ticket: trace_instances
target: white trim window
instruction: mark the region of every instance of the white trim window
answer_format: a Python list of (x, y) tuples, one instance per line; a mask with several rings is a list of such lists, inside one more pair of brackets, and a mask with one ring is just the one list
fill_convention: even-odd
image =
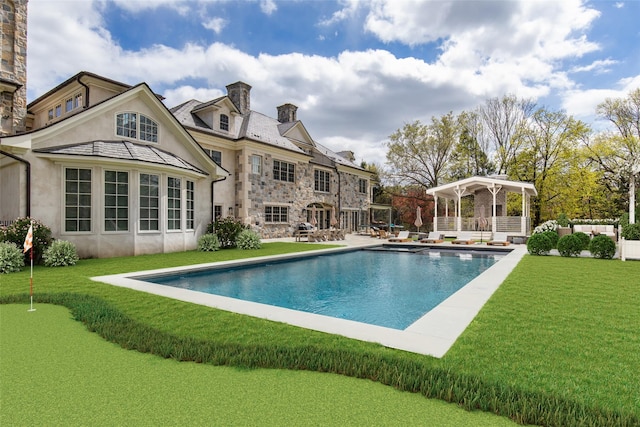
[(367, 180), (365, 179), (359, 179), (359, 193), (362, 193), (366, 194), (367, 192)]
[(225, 114), (221, 114), (220, 117), (220, 130), (224, 131), (228, 131), (229, 129), (229, 116)]
[(187, 230), (193, 230), (195, 225), (195, 186), (193, 181), (187, 180), (186, 183), (186, 224), (185, 226)]
[(181, 230), (181, 178), (167, 177), (167, 230)]
[(265, 223), (288, 223), (288, 214), (289, 208), (286, 206), (265, 206)]
[(290, 182), (295, 182), (295, 166), (294, 164), (282, 161), (274, 160), (273, 163), (273, 179), (276, 180)]
[(251, 155), (250, 158), (251, 170), (251, 174), (260, 175), (261, 175), (262, 171), (262, 156), (258, 155)]
[(105, 170), (104, 187), (104, 230), (108, 232), (121, 231), (129, 231), (129, 172)]
[(144, 115), (133, 112), (125, 112), (116, 114), (116, 134), (119, 136), (150, 142), (158, 142), (158, 124), (150, 118)]
[(139, 213), (140, 231), (159, 231), (159, 203), (160, 199), (159, 194), (159, 175), (141, 173), (140, 175), (139, 194), (139, 202), (140, 204)]
[(209, 149), (204, 149), (204, 150), (211, 159), (215, 161), (218, 165), (222, 165), (222, 154), (220, 151)]
[(330, 180), (331, 176), (330, 172), (322, 170), (316, 169), (314, 172), (314, 190), (318, 192), (326, 192), (326, 193), (330, 192)]
[(91, 232), (92, 190), (92, 173), (91, 169), (69, 168), (65, 168), (65, 232)]

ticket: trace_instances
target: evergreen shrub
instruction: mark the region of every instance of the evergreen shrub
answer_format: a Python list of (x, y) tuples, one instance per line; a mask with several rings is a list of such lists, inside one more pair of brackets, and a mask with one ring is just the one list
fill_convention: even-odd
[[(33, 220), (33, 255), (34, 263), (38, 264), (41, 260), (45, 250), (52, 243), (52, 234), (50, 228), (39, 221), (28, 217), (19, 218), (14, 222), (4, 229), (0, 229), (0, 241), (10, 242), (22, 249), (29, 228)], [(29, 264), (31, 254), (28, 252), (24, 254), (24, 263)]]
[(636, 223), (634, 224), (628, 224), (622, 228), (622, 231), (621, 236), (626, 240), (640, 240), (640, 224)]
[(557, 247), (558, 251), (562, 257), (567, 257), (578, 256), (582, 252), (583, 248), (583, 243), (582, 239), (577, 235), (580, 233), (574, 233), (564, 236), (559, 239)]
[(55, 240), (45, 251), (43, 255), (44, 263), (47, 267), (58, 267), (75, 265), (79, 259), (75, 245), (69, 241), (59, 240)]
[(573, 233), (580, 241), (582, 244), (582, 250), (587, 250), (590, 244), (591, 239), (590, 236), (583, 232), (575, 232), (577, 233)]
[(237, 244), (238, 248), (245, 250), (253, 250), (261, 248), (261, 242), (260, 237), (255, 231), (248, 229), (244, 229), (246, 230), (241, 231), (237, 239)]
[(547, 235), (546, 236), (551, 240), (552, 244), (552, 248), (556, 248), (558, 243), (559, 237), (560, 239), (558, 232), (556, 231), (546, 231), (541, 234)]
[(612, 239), (605, 235), (599, 235), (594, 237), (591, 241), (589, 246), (589, 250), (595, 258), (608, 259), (612, 259), (615, 254), (616, 246)]
[(527, 249), (530, 254), (535, 255), (548, 255), (551, 249), (553, 249), (553, 243), (550, 237), (545, 233), (533, 233), (527, 241)]
[(10, 242), (0, 242), (0, 274), (10, 273), (15, 272), (21, 271), (24, 266), (24, 259), (23, 254), (19, 247), (14, 244)]
[(218, 238), (216, 234), (209, 233), (203, 235), (199, 237), (198, 242), (198, 248), (197, 246), (198, 251), (216, 251), (220, 249), (220, 244)]

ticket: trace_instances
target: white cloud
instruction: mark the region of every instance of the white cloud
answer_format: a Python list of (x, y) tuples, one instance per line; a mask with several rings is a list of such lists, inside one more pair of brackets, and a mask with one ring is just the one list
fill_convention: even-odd
[(603, 60), (597, 60), (589, 64), (582, 66), (576, 66), (569, 70), (573, 73), (586, 72), (605, 73), (610, 71), (609, 66), (613, 65), (618, 64), (618, 61), (613, 60), (609, 59)]
[(267, 15), (270, 15), (277, 11), (277, 6), (274, 0), (261, 0), (260, 3), (260, 7), (262, 12)]
[(214, 17), (205, 21), (202, 25), (206, 28), (213, 31), (217, 34), (220, 34), (223, 28), (227, 25), (227, 21), (224, 19), (220, 17)]
[(173, 9), (183, 16), (188, 14), (191, 9), (189, 3), (182, 0), (111, 0), (119, 7), (125, 10), (136, 13), (147, 10), (154, 9), (161, 7), (168, 7)]

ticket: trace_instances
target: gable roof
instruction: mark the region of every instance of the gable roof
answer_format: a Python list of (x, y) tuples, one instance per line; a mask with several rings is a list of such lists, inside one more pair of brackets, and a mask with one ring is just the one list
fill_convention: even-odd
[(33, 150), (34, 152), (58, 155), (64, 155), (107, 158), (120, 160), (141, 162), (174, 167), (205, 175), (209, 174), (181, 158), (171, 153), (153, 146), (135, 143), (126, 140), (118, 141), (104, 141), (100, 140)]
[(516, 181), (510, 181), (505, 179), (493, 177), (483, 177), (475, 176), (425, 190), (427, 194), (439, 197), (456, 199), (459, 194), (455, 191), (462, 192), (461, 196), (473, 195), (476, 191), (491, 188), (502, 188), (509, 192), (524, 192), (530, 196), (537, 196), (537, 191), (532, 183)]

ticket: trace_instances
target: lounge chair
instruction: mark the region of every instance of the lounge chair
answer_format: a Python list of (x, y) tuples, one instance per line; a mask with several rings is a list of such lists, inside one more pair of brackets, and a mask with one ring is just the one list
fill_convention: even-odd
[(387, 240), (390, 242), (408, 242), (413, 240), (413, 239), (409, 237), (409, 231), (400, 231), (396, 237), (392, 237)]
[(443, 237), (442, 239), (442, 234), (439, 232), (432, 231), (431, 233), (430, 231), (427, 237), (420, 240), (420, 243), (440, 243), (444, 242)]
[(380, 239), (384, 239), (388, 238), (388, 234), (386, 230), (380, 229), (379, 232), (379, 237)]
[(472, 238), (472, 232), (468, 232), (464, 231), (466, 232), (460, 232), (457, 237), (454, 241), (451, 242), (454, 244), (473, 244), (474, 242)]
[(380, 230), (374, 227), (370, 227), (370, 237), (375, 238), (379, 238), (380, 236)]
[(492, 240), (487, 242), (487, 245), (507, 246), (511, 243), (507, 240), (507, 234), (503, 232), (495, 232)]

